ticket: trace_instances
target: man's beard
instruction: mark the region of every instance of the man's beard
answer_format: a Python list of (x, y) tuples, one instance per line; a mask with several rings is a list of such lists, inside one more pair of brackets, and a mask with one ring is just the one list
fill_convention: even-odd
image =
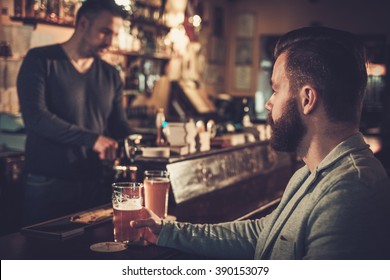
[(287, 152), (296, 152), (298, 147), (306, 133), (306, 127), (303, 122), (300, 116), (298, 109), (297, 103), (295, 99), (291, 98), (287, 103), (281, 118), (275, 122), (272, 120), (271, 113), (268, 114), (267, 122), (271, 126), (272, 130), (270, 142), (271, 147), (276, 151)]

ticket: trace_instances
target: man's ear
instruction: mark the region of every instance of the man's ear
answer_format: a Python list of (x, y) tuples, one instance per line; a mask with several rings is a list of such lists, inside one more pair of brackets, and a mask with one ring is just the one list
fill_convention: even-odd
[(77, 28), (80, 30), (85, 31), (87, 28), (89, 24), (89, 19), (87, 17), (83, 16), (81, 16), (77, 25)]
[(318, 95), (317, 91), (310, 86), (306, 85), (307, 86), (303, 86), (300, 92), (300, 98), (302, 109), (303, 114), (306, 115), (310, 114), (318, 105)]

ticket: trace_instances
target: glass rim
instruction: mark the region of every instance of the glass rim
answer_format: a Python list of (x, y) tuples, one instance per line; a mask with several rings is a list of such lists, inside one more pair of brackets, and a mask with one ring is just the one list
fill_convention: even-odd
[(164, 174), (168, 175), (170, 174), (169, 171), (165, 170), (151, 169), (150, 170), (148, 169), (144, 171), (144, 174)]
[(171, 173), (165, 170), (145, 170), (144, 172), (144, 176), (161, 177), (165, 178), (169, 178), (170, 174)]
[(117, 165), (112, 168), (115, 170), (124, 171), (128, 170), (133, 171), (137, 171), (137, 167), (135, 166), (121, 165)]
[(113, 183), (112, 184), (112, 188), (138, 188), (143, 187), (144, 184), (141, 182), (115, 182)]

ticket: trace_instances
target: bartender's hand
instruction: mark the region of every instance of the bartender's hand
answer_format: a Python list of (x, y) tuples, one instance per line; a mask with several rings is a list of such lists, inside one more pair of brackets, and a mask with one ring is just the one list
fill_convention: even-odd
[(97, 139), (93, 147), (93, 150), (99, 154), (99, 158), (102, 160), (115, 160), (116, 156), (116, 151), (118, 147), (118, 143), (114, 140), (105, 136), (100, 135)]
[(155, 214), (150, 210), (146, 208), (142, 208), (142, 218), (143, 219), (130, 221), (130, 226), (134, 228), (145, 228), (144, 237), (145, 240), (150, 243), (155, 244), (157, 243), (157, 240), (159, 235), (162, 228), (162, 220)]

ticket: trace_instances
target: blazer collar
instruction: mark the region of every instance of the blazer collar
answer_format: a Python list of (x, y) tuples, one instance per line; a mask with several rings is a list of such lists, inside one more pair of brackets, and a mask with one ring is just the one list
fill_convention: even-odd
[(317, 167), (317, 172), (319, 172), (327, 168), (331, 165), (333, 164), (346, 155), (351, 153), (352, 152), (363, 150), (369, 148), (369, 145), (365, 143), (363, 136), (360, 132), (357, 132), (342, 142), (333, 149), (320, 163)]

